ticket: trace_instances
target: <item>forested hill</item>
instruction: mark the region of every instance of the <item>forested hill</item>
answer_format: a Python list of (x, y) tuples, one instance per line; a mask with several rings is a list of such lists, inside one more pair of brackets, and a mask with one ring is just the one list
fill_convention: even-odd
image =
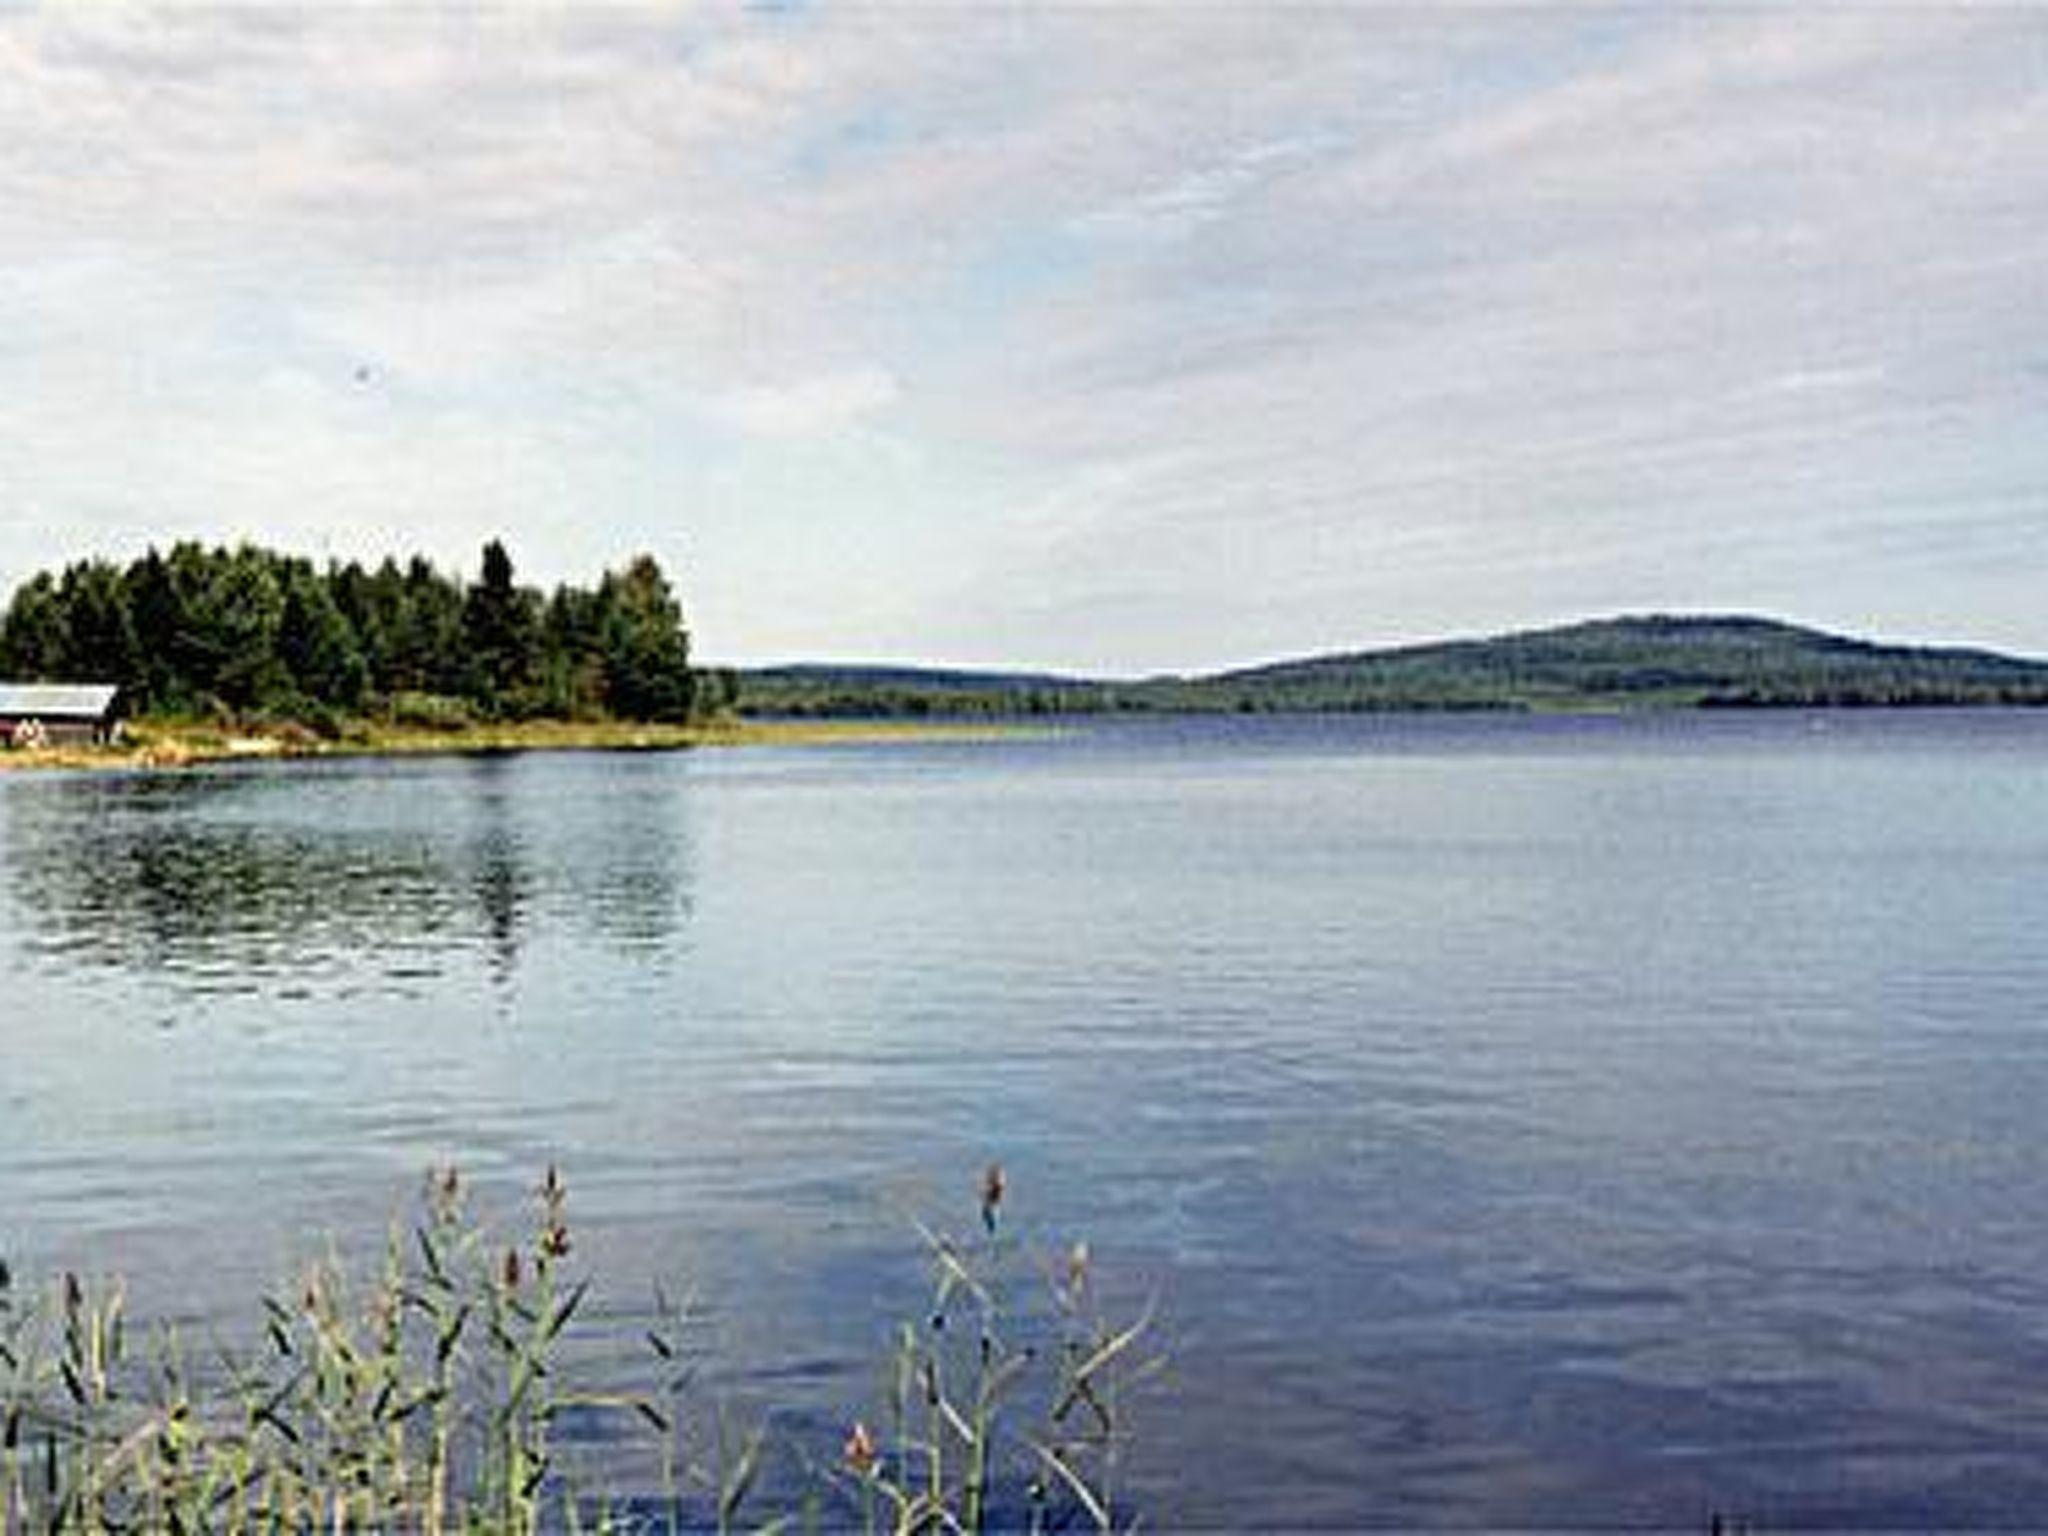
[(739, 705), (753, 713), (950, 715), (1120, 711), (1353, 711), (1419, 709), (1596, 709), (1741, 706), (2048, 705), (2048, 664), (1977, 650), (1883, 645), (1756, 617), (1648, 615), (1587, 622), (1490, 638), (1313, 657), (1199, 676), (1108, 681), (1021, 674), (924, 671), (915, 668), (791, 667), (739, 673)]
[(1448, 704), (1588, 705), (1609, 702), (1639, 705), (1854, 705), (2048, 702), (2048, 664), (1976, 650), (1884, 645), (1755, 617), (1650, 615), (1584, 623), (1493, 638), (1315, 658), (1234, 671), (1202, 680), (1201, 688), (1241, 691), (1284, 708), (1369, 707), (1390, 701)]
[(215, 548), (184, 542), (124, 564), (95, 559), (37, 575), (15, 590), (0, 621), (0, 680), (117, 683), (129, 713), (165, 712), (297, 720), (314, 726), (367, 711), (417, 718), (409, 723), (459, 723), (467, 718), (683, 721), (700, 701), (681, 606), (659, 564), (644, 554), (586, 588), (562, 584), (549, 593), (518, 583), (508, 551), (492, 540), (473, 582), (442, 572), (426, 561), (326, 564), (250, 546)]

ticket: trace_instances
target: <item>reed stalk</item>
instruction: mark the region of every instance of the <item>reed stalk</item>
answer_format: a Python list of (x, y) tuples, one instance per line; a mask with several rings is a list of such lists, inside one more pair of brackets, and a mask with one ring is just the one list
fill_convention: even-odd
[[(468, 1213), (463, 1182), (452, 1170), (433, 1175), (410, 1231), (394, 1228), (365, 1278), (332, 1254), (260, 1301), (258, 1344), (196, 1367), (176, 1329), (157, 1330), (151, 1349), (132, 1350), (123, 1286), (65, 1275), (42, 1297), (23, 1296), (0, 1264), (0, 1536), (52, 1533), (461, 1533), (759, 1531), (852, 1524), (894, 1536), (1123, 1525), (1113, 1492), (1129, 1387), (1151, 1369), (1137, 1357), (1149, 1320), (1110, 1329), (1095, 1306), (1083, 1249), (1062, 1268), (1034, 1260), (1004, 1226), (999, 1176), (984, 1188), (981, 1226), (964, 1239), (919, 1222), (934, 1285), (921, 1321), (897, 1329), (882, 1396), (882, 1437), (857, 1419), (837, 1459), (800, 1476), (771, 1476), (769, 1427), (695, 1405), (691, 1302), (674, 1307), (658, 1286), (645, 1334), (654, 1381), (610, 1386), (579, 1381), (563, 1345), (584, 1311), (593, 1281), (575, 1268), (565, 1181), (550, 1167), (537, 1191), (535, 1220), (509, 1244)], [(637, 1483), (584, 1485), (559, 1461), (554, 1426), (570, 1411), (602, 1415), (610, 1446), (631, 1444), (652, 1455), (657, 1502)]]

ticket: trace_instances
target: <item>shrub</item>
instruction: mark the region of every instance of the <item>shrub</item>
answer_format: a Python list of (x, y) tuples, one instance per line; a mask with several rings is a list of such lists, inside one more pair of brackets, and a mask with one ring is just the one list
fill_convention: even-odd
[(475, 710), (468, 700), (453, 696), (413, 691), (402, 691), (391, 695), (387, 705), (387, 715), (393, 726), (446, 731), (466, 731), (477, 723)]

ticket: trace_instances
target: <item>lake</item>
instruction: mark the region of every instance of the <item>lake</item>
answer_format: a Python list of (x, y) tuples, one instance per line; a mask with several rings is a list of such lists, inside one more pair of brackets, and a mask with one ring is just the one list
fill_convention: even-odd
[(1139, 1401), (1127, 1490), (1149, 1526), (1702, 1524), (1713, 1510), (1769, 1525), (2038, 1524), (2048, 1498), (2048, 714), (1915, 713), (1098, 721), (1001, 740), (255, 765), (165, 775), (0, 777), (0, 1251), (21, 1274), (122, 1270), (142, 1312), (253, 1333), (255, 1291), (328, 1243), (370, 1249), (429, 1165), (454, 1159), (501, 1210), (561, 1162), (583, 1258), (623, 1318), (659, 1276), (694, 1282), (706, 1304), (709, 1385), (832, 1455), (847, 1415), (870, 1410), (889, 1320), (919, 1315), (927, 1274), (910, 1213), (969, 1229), (983, 1165), (1006, 1165), (1014, 1229), (1048, 1249), (1085, 1236), (1110, 1303), (1133, 1313), (1155, 1296), (1168, 1371)]

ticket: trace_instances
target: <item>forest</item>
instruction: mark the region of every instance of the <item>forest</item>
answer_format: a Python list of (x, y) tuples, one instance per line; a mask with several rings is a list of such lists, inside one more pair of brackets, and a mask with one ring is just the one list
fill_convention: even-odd
[(1977, 650), (1879, 644), (1754, 616), (1648, 614), (1593, 621), (1479, 639), (1315, 656), (1201, 675), (1102, 680), (1053, 675), (886, 667), (812, 665), (763, 668), (739, 674), (741, 711), (761, 715), (1017, 716), (1119, 712), (1613, 711), (1618, 709), (2048, 705), (2048, 663)]
[(541, 719), (681, 722), (706, 703), (690, 663), (690, 638), (679, 599), (656, 560), (642, 554), (588, 588), (562, 584), (549, 593), (519, 583), (505, 545), (495, 539), (484, 546), (477, 579), (467, 583), (417, 556), (404, 563), (315, 562), (247, 544), (231, 548), (183, 542), (123, 564), (96, 558), (38, 574), (16, 589), (0, 622), (0, 676), (13, 681), (118, 683), (126, 714), (295, 719), (316, 729), (348, 716), (377, 712), (413, 723)]

